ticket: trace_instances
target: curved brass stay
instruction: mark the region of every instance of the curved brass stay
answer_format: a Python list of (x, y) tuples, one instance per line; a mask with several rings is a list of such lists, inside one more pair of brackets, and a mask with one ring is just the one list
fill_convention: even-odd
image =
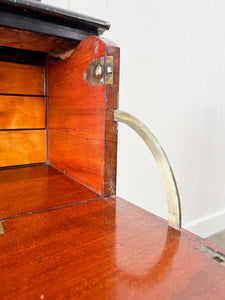
[(168, 203), (168, 224), (173, 227), (179, 230), (181, 227), (181, 209), (179, 193), (173, 171), (166, 154), (157, 139), (154, 135), (149, 129), (146, 125), (133, 116), (125, 112), (118, 110), (114, 110), (114, 119), (115, 121), (124, 123), (130, 127), (141, 137), (152, 153), (160, 170), (164, 183), (166, 191)]

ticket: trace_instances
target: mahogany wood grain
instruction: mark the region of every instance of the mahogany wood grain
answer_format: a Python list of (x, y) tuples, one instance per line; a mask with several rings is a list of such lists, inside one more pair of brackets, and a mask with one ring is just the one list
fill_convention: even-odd
[(23, 64), (0, 61), (0, 79), (1, 83), (0, 88), (0, 94), (10, 94), (32, 95), (44, 95), (44, 67), (40, 66), (29, 65)]
[(51, 35), (47, 35), (30, 31), (23, 30), (12, 28), (8, 28), (0, 25), (0, 45), (2, 46), (28, 50), (46, 52), (55, 57), (60, 57), (64, 54), (73, 49), (77, 46), (78, 42), (70, 39), (55, 36)]
[(42, 163), (46, 161), (45, 136), (45, 130), (23, 130), (15, 131), (0, 131), (0, 154), (1, 152), (0, 159), (0, 167), (4, 167), (8, 166), (28, 164), (38, 163)]
[(53, 168), (46, 165), (37, 166), (14, 168), (0, 170), (0, 219), (22, 214), (43, 210), (89, 200), (99, 198), (99, 195), (95, 193), (79, 183)]
[(103, 192), (103, 177), (104, 167), (103, 163), (104, 153), (103, 140), (96, 140), (95, 136), (94, 138), (89, 137), (91, 134), (91, 130), (87, 130), (87, 137), (80, 137), (77, 133), (76, 129), (50, 129), (48, 126), (48, 159), (50, 164), (58, 169), (71, 176), (80, 182), (84, 184), (100, 194), (104, 193)]
[(8, 96), (0, 95), (0, 130), (3, 129), (36, 128), (45, 128), (45, 99), (40, 97), (34, 97), (12, 96)]
[(225, 268), (218, 263), (196, 251), (196, 247), (206, 241), (185, 231), (180, 232), (167, 226), (167, 222), (119, 198), (110, 198), (77, 205), (9, 219), (1, 221), (6, 234), (0, 235), (0, 262), (1, 266), (0, 279), (0, 299), (145, 299), (161, 300), (173, 299), (224, 299), (225, 291)]
[[(91, 60), (107, 55), (107, 44), (96, 37), (88, 37), (81, 42), (69, 59), (60, 63), (48, 58), (47, 67), (48, 105), (48, 152), (50, 164), (61, 170), (91, 188), (99, 194), (107, 194), (115, 191), (116, 141), (116, 131), (112, 112), (113, 108), (117, 102), (118, 80), (118, 58), (115, 59), (116, 80), (110, 92), (107, 88), (107, 98), (106, 95), (106, 84), (90, 86), (84, 78), (84, 74)], [(107, 186), (105, 173), (109, 177), (113, 172), (111, 182)], [(106, 125), (106, 120), (110, 117), (110, 122)], [(107, 112), (108, 108), (112, 109), (110, 113)], [(111, 124), (115, 130), (110, 130)], [(116, 51), (114, 55), (119, 55)]]

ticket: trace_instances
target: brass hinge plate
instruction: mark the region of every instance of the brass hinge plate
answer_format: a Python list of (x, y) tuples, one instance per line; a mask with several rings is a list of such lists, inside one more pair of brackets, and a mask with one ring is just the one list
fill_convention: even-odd
[(205, 245), (201, 245), (197, 247), (196, 250), (201, 253), (217, 262), (222, 265), (225, 266), (225, 255), (214, 250)]
[(101, 57), (91, 61), (84, 74), (84, 78), (89, 84), (91, 86), (99, 85), (104, 84), (108, 84), (112, 85), (113, 83), (113, 56), (104, 56), (102, 57)]
[(4, 230), (2, 223), (0, 221), (0, 235), (5, 233)]

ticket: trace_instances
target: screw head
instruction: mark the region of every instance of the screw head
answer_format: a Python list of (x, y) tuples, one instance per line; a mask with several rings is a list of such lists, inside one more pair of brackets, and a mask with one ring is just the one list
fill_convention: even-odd
[(98, 64), (95, 69), (95, 75), (98, 79), (99, 78), (102, 76), (103, 70), (101, 64)]

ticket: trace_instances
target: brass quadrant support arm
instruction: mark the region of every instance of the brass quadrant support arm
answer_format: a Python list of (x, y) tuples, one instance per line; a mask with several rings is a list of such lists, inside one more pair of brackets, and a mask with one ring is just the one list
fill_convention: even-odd
[(146, 125), (133, 116), (125, 112), (118, 110), (114, 110), (114, 121), (121, 122), (126, 124), (130, 127), (141, 137), (152, 153), (156, 161), (162, 175), (166, 191), (168, 202), (168, 221), (169, 225), (179, 230), (181, 227), (181, 210), (179, 193), (174, 175), (168, 159), (163, 149), (157, 139), (154, 135), (149, 129)]

